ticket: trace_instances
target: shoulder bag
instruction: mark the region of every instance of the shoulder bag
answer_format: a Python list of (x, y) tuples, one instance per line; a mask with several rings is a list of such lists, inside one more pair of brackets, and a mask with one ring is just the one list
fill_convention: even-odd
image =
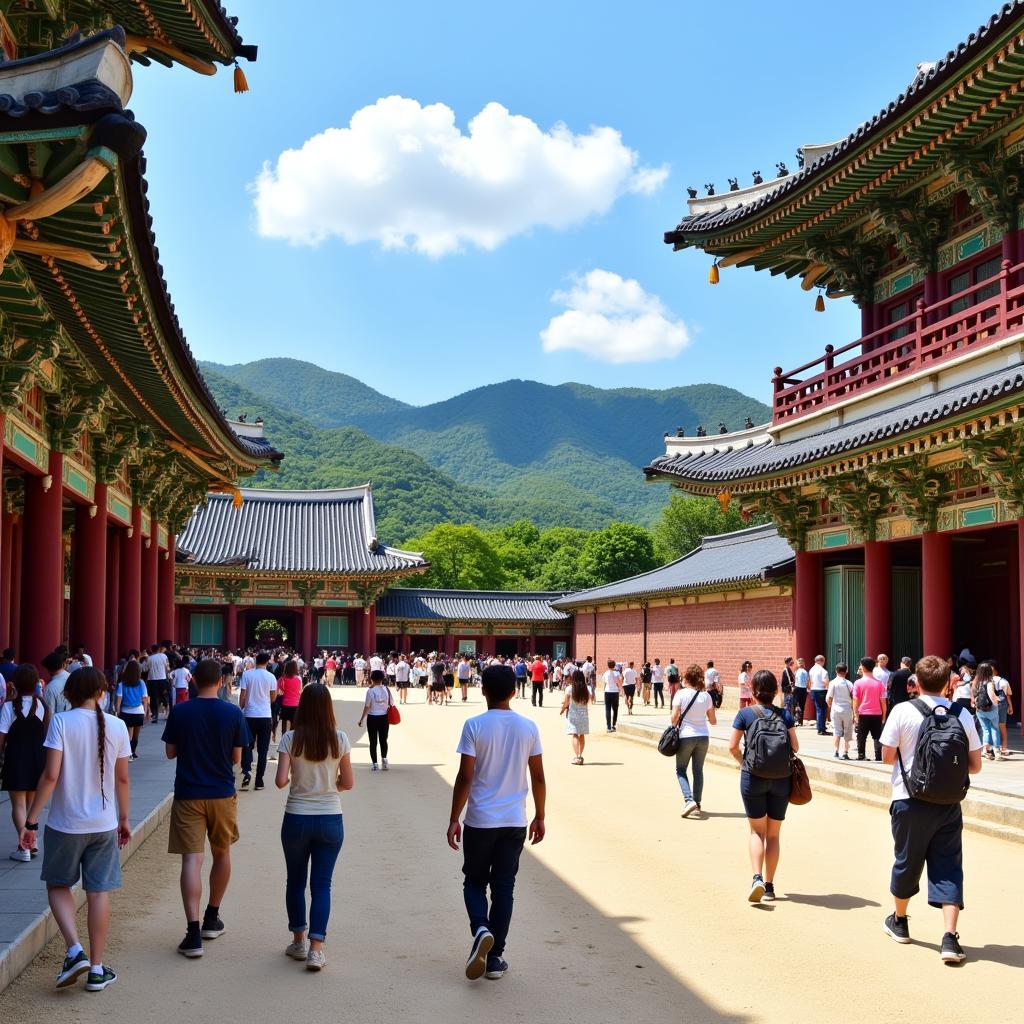
[(791, 782), (790, 803), (797, 806), (804, 805), (810, 802), (812, 798), (812, 792), (809, 780), (803, 761), (794, 753), (790, 760), (790, 774)]
[(667, 757), (676, 756), (680, 743), (680, 731), (685, 717), (695, 701), (700, 691), (696, 691), (686, 708), (681, 713), (678, 725), (669, 725), (664, 731), (658, 742), (658, 749), (661, 754)]
[(398, 707), (394, 704), (390, 689), (388, 689), (389, 703), (387, 715), (389, 725), (396, 725), (401, 723), (401, 715)]

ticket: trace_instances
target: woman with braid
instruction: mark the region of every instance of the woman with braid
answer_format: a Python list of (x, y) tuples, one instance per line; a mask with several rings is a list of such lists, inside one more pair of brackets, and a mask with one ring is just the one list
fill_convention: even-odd
[[(109, 892), (121, 887), (119, 849), (130, 841), (128, 760), (130, 751), (128, 729), (122, 721), (101, 711), (98, 704), (107, 688), (103, 675), (91, 666), (72, 671), (63, 691), (71, 709), (54, 715), (45, 741), (46, 763), (21, 834), (21, 848), (30, 850), (34, 846), (41, 812), (49, 801), (50, 809), (44, 835), (41, 879), (47, 884), (49, 906), (69, 949), (55, 983), (59, 989), (72, 985), (85, 973), (87, 991), (101, 991), (117, 980), (117, 974), (102, 962), (109, 924)], [(75, 900), (71, 890), (80, 880), (87, 895), (90, 951), (87, 957), (78, 939)]]

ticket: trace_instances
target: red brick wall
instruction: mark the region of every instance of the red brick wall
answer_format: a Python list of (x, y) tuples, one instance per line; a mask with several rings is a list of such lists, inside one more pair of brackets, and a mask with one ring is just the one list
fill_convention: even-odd
[[(742, 660), (752, 660), (755, 669), (764, 667), (780, 673), (785, 656), (795, 654), (795, 637), (792, 625), (792, 599), (788, 597), (768, 597), (701, 604), (650, 608), (648, 613), (647, 658), (651, 661), (658, 656), (664, 665), (673, 657), (681, 668), (695, 661), (702, 665), (713, 659), (725, 685), (735, 687)], [(580, 658), (596, 652), (598, 666), (610, 658), (620, 661), (643, 660), (643, 612), (638, 609), (599, 612), (596, 650), (593, 635), (593, 613), (578, 614), (575, 621), (575, 653)]]

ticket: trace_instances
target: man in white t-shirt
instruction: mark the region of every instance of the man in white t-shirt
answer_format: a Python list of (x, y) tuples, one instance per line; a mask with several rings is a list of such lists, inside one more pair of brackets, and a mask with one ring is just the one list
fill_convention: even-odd
[(150, 712), (153, 723), (158, 721), (160, 704), (166, 705), (168, 715), (172, 703), (169, 683), (170, 669), (169, 660), (162, 646), (152, 645), (146, 660), (146, 675), (147, 689), (150, 700)]
[(634, 661), (630, 661), (622, 673), (622, 690), (627, 710), (628, 715), (632, 715), (638, 675)]
[(368, 678), (368, 669), (367, 662), (361, 655), (357, 654), (353, 661), (353, 666), (356, 673), (357, 682), (359, 686), (365, 686)]
[[(920, 875), (927, 866), (929, 905), (942, 908), (945, 931), (939, 948), (942, 961), (957, 964), (966, 958), (957, 936), (958, 917), (963, 905), (962, 814), (959, 800), (946, 804), (913, 797), (907, 786), (921, 781), (914, 771), (916, 751), (928, 708), (936, 717), (949, 715), (950, 702), (942, 696), (951, 672), (942, 658), (927, 656), (918, 661), (915, 673), (921, 698), (897, 704), (885, 722), (881, 738), (884, 762), (893, 766), (892, 782), (891, 827), (896, 853), (889, 886), (894, 899), (894, 911), (884, 922), (885, 931), (898, 943), (910, 943), (907, 913), (909, 901), (919, 890)], [(967, 790), (968, 775), (982, 771), (981, 744), (970, 710), (958, 707), (954, 711), (963, 730), (967, 751), (967, 764), (959, 767), (963, 774), (963, 794)], [(931, 767), (944, 778), (957, 762), (957, 753), (946, 754), (953, 764), (940, 763), (937, 753)]]
[[(489, 711), (466, 720), (457, 750), (462, 759), (454, 786), (447, 840), (454, 851), (463, 840), (464, 864), (464, 897), (474, 942), (464, 971), (469, 980), (502, 978), (509, 968), (503, 956), (512, 913), (514, 888), (521, 852), (528, 835), (532, 846), (542, 841), (545, 834), (545, 806), (546, 792), (539, 730), (534, 722), (511, 711), (509, 702), (516, 691), (516, 676), (508, 666), (489, 666), (482, 674), (482, 688)], [(535, 814), (527, 829), (526, 800), (532, 784)], [(459, 820), (466, 807), (464, 826)], [(490, 884), (490, 907), (486, 895)]]
[(385, 665), (383, 659), (376, 653), (369, 658), (369, 669), (371, 673), (374, 671), (385, 671)]
[(607, 669), (602, 675), (607, 732), (612, 733), (616, 731), (620, 695), (622, 691), (622, 675), (613, 659), (609, 659), (607, 663)]
[(243, 712), (250, 734), (249, 743), (242, 751), (242, 790), (248, 790), (252, 777), (253, 745), (257, 751), (256, 776), (254, 790), (259, 791), (264, 789), (264, 777), (272, 728), (272, 705), (277, 695), (277, 679), (266, 669), (270, 659), (269, 651), (260, 651), (256, 658), (256, 667), (243, 673), (240, 682), (239, 705)]
[(872, 673), (875, 679), (879, 680), (888, 692), (888, 684), (892, 673), (888, 669), (888, 655), (881, 653), (877, 655), (875, 667)]
[(653, 690), (655, 708), (659, 707), (664, 707), (665, 703), (664, 696), (665, 670), (661, 663), (659, 658), (655, 658), (651, 671)]
[(815, 708), (817, 731), (818, 735), (827, 735), (826, 723), (827, 709), (827, 692), (830, 682), (829, 674), (825, 666), (825, 655), (817, 655), (809, 673), (810, 692)]

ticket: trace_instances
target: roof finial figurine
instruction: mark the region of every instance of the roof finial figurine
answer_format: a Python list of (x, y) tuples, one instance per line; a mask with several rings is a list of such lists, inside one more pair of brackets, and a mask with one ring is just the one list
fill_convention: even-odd
[(796, 156), (798, 163), (798, 168), (803, 169), (805, 165), (805, 160), (803, 147), (799, 147), (796, 152)]
[(753, 184), (758, 185), (763, 183), (763, 178), (759, 170), (755, 170), (753, 173)]
[(754, 426), (754, 424), (751, 416), (746, 416), (744, 425), (745, 429), (752, 429)]
[(713, 183), (705, 183), (706, 192), (707, 196), (715, 196), (715, 187)]
[(264, 421), (263, 417), (261, 416), (257, 416), (254, 421), (256, 425), (263, 425)]
[(777, 162), (776, 165), (779, 177), (789, 176), (787, 175), (790, 173), (785, 163), (786, 162)]
[(706, 437), (706, 433), (705, 429), (702, 425), (698, 425), (696, 432), (696, 437), (701, 438)]
[(243, 412), (238, 415), (238, 423), (245, 423), (247, 418), (247, 413)]
[(720, 421), (718, 425), (718, 430), (719, 434), (724, 434), (728, 433), (728, 429), (724, 421)]
[(676, 431), (676, 436), (679, 438), (685, 438), (685, 429), (681, 426), (677, 426)]
[(689, 198), (692, 199), (696, 198), (698, 193), (696, 188), (691, 187), (687, 187), (686, 191), (687, 191)]
[(730, 185), (730, 191), (737, 191), (739, 188), (738, 179), (733, 177), (727, 177)]

